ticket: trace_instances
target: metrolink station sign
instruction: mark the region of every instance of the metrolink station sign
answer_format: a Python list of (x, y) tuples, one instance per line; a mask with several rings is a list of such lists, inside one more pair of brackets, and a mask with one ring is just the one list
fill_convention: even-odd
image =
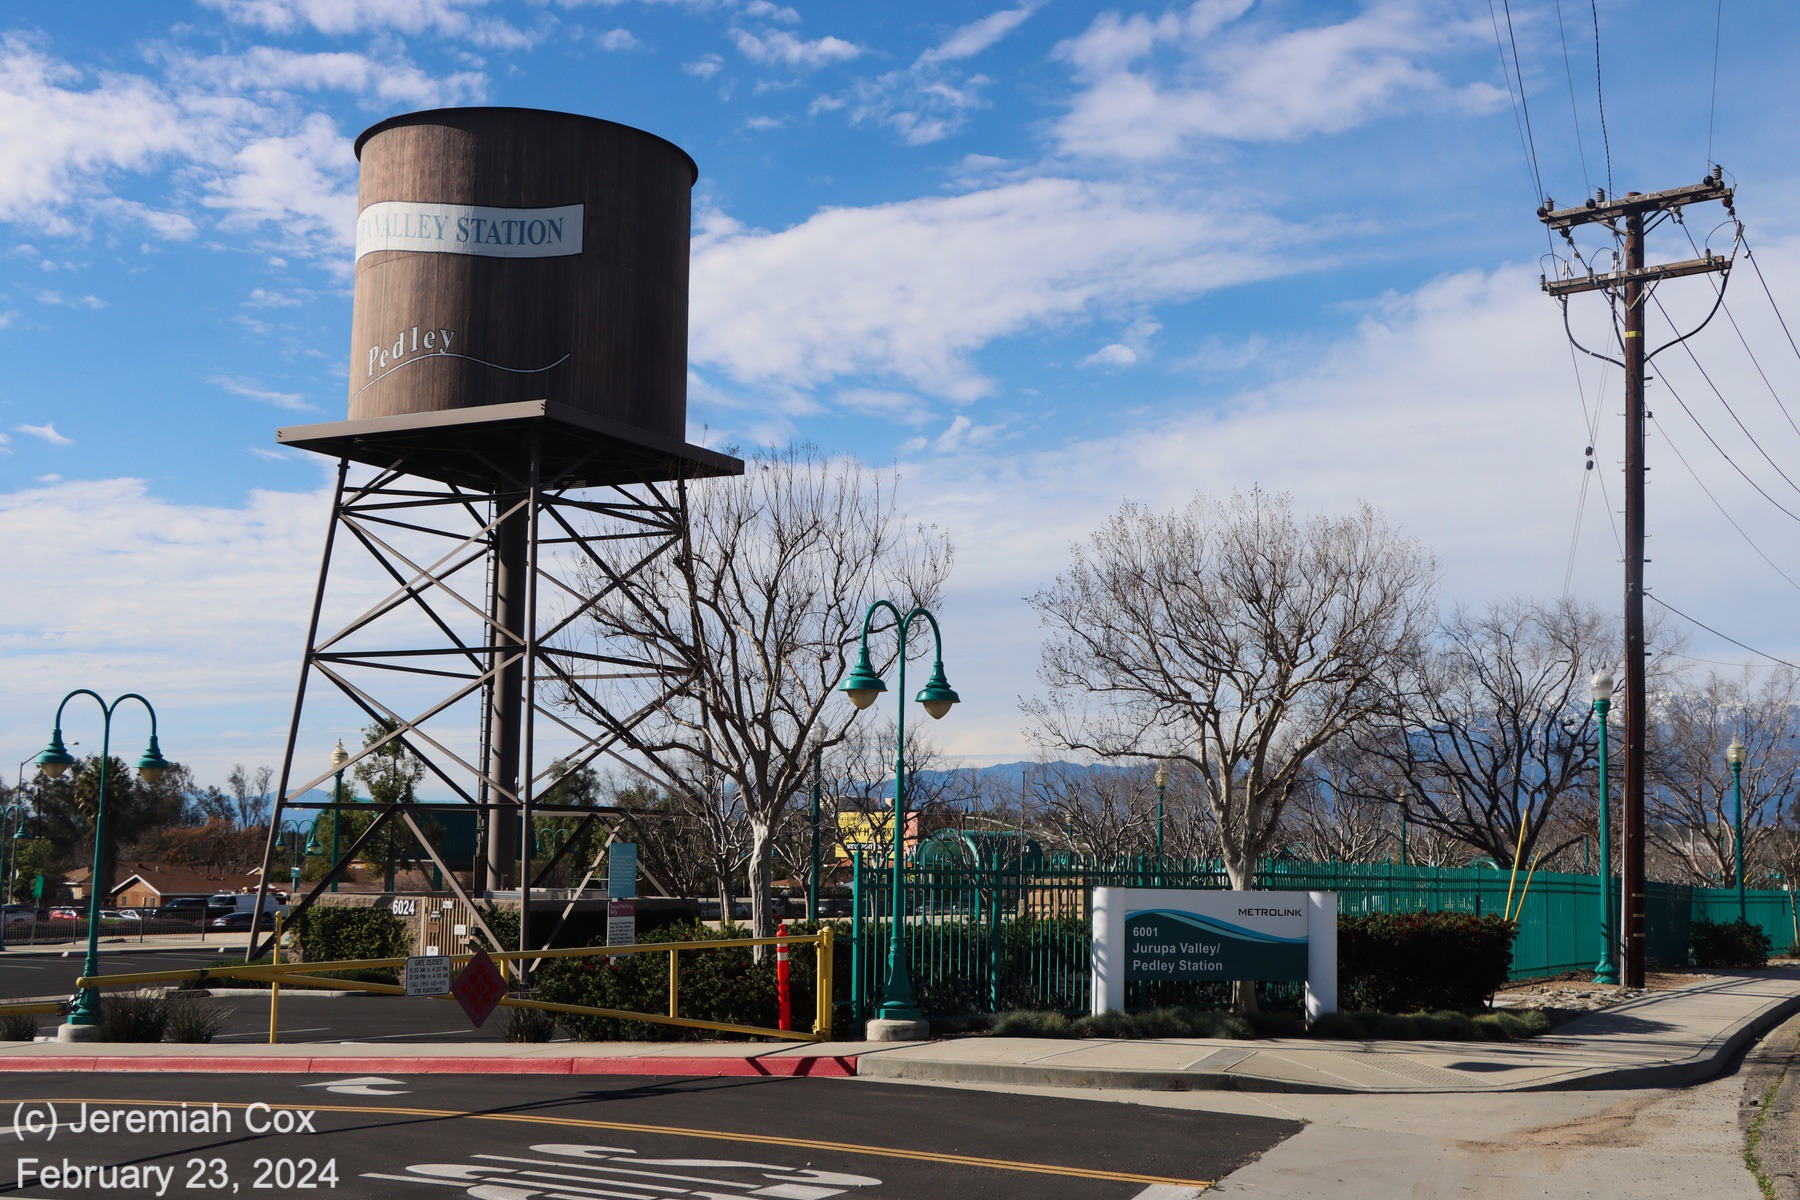
[(1337, 897), (1335, 892), (1239, 891), (1096, 887), (1093, 894), (1092, 965), (1092, 1012), (1123, 1011), (1128, 981), (1305, 981), (1307, 1020), (1337, 1009)]

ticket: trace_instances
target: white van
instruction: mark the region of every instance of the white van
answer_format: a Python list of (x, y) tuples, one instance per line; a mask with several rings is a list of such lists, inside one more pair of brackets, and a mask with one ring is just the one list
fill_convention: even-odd
[[(256, 907), (256, 893), (235, 893), (223, 892), (212, 895), (208, 901), (209, 912), (214, 916), (224, 915), (231, 912), (253, 912)], [(263, 911), (265, 915), (274, 915), (283, 909), (281, 901), (272, 894), (264, 897)]]

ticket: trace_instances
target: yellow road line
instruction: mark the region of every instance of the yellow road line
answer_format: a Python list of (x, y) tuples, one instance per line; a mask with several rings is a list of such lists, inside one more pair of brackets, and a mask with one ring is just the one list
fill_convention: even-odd
[[(1208, 1181), (917, 1150), (772, 1135), (761, 1135), (684, 1127), (537, 1115), (418, 1108), (257, 1102), (270, 1109), (446, 1118), (557, 1126), (715, 1140), (847, 1153), (943, 1164), (1106, 1181), (1178, 1185), (1202, 1190), (1212, 1185)], [(42, 1097), (20, 1101), (24, 1103), (110, 1105), (160, 1107), (181, 1103), (177, 1100)], [(200, 1101), (224, 1108), (246, 1109), (252, 1106), (246, 1102)]]

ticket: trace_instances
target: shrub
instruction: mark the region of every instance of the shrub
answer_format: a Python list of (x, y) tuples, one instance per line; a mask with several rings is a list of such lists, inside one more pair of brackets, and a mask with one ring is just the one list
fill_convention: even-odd
[(230, 1010), (195, 991), (178, 989), (165, 994), (168, 1040), (180, 1043), (210, 1043), (228, 1022)]
[[(776, 962), (773, 952), (757, 963), (748, 947), (681, 953), (679, 1016), (722, 1023), (774, 1027), (778, 1020)], [(536, 975), (538, 1000), (658, 1014), (667, 1012), (668, 981), (667, 958), (660, 953), (546, 960)], [(724, 1033), (648, 1023), (568, 1014), (556, 1021), (576, 1037), (586, 1040), (696, 1040), (738, 1036)], [(810, 1030), (813, 1018), (815, 965), (810, 946), (794, 950), (790, 964), (790, 1003), (795, 1029)], [(703, 942), (746, 937), (747, 931), (730, 925), (720, 929), (685, 921), (656, 931), (657, 940)], [(839, 995), (846, 994), (850, 954), (840, 951), (834, 961)], [(819, 926), (790, 921), (790, 934), (809, 934)], [(841, 942), (848, 930), (840, 923), (834, 926)]]
[(1342, 997), (1356, 1007), (1394, 1013), (1482, 1007), (1509, 976), (1516, 924), (1498, 917), (1446, 912), (1339, 917), (1339, 978)]
[[(399, 957), (408, 955), (412, 942), (402, 922), (385, 908), (316, 906), (305, 911), (293, 926), (307, 962)], [(394, 969), (378, 968), (353, 976), (375, 982), (396, 983), (399, 975)]]
[(504, 1035), (505, 1041), (513, 1043), (542, 1043), (551, 1041), (555, 1034), (556, 1022), (552, 1014), (534, 1009), (508, 1007)]
[(1370, 1035), (1356, 1014), (1339, 1011), (1321, 1015), (1312, 1024), (1308, 1032), (1310, 1036), (1321, 1039), (1338, 1040), (1366, 1040)]
[(101, 1002), (100, 1040), (110, 1042), (154, 1043), (163, 1041), (169, 1020), (169, 1002), (165, 993), (146, 990), (116, 992), (104, 995)]
[(1729, 922), (1716, 922), (1701, 919), (1691, 922), (1690, 943), (1694, 965), (1704, 967), (1766, 967), (1772, 948), (1771, 938), (1760, 926), (1740, 919)]
[(38, 1015), (33, 1013), (8, 1012), (0, 1015), (0, 1041), (9, 1041), (30, 1042), (37, 1036), (38, 1024)]

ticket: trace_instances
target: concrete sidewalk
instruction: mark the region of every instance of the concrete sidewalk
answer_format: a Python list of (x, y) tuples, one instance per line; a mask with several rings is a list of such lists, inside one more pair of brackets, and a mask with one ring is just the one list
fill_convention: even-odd
[(899, 1081), (1073, 1088), (1361, 1094), (1463, 1093), (1677, 1087), (1722, 1074), (1750, 1041), (1800, 1009), (1800, 967), (1702, 977), (1684, 986), (1648, 995), (1563, 1026), (1544, 1038), (1518, 1043), (1404, 1041), (1330, 1042), (1305, 1039), (1224, 1040), (1078, 1040), (966, 1037), (919, 1044), (857, 1042), (807, 1043), (445, 1043), (379, 1047), (355, 1043), (248, 1046), (113, 1044), (0, 1043), (0, 1071), (218, 1071), (222, 1072), (616, 1074), (676, 1076), (743, 1075), (848, 1075)]
[(1573, 1089), (1668, 1088), (1715, 1078), (1755, 1038), (1800, 1009), (1800, 969), (1788, 967), (1724, 974), (1651, 994), (1564, 1025), (1542, 1038), (1515, 1043), (1405, 1041), (1325, 1042), (1307, 1039), (1223, 1040), (1076, 1040), (969, 1038), (912, 1045), (859, 1057), (857, 1073), (863, 1077), (921, 1082), (961, 1082), (1109, 1089), (1346, 1093), (1504, 1092)]

